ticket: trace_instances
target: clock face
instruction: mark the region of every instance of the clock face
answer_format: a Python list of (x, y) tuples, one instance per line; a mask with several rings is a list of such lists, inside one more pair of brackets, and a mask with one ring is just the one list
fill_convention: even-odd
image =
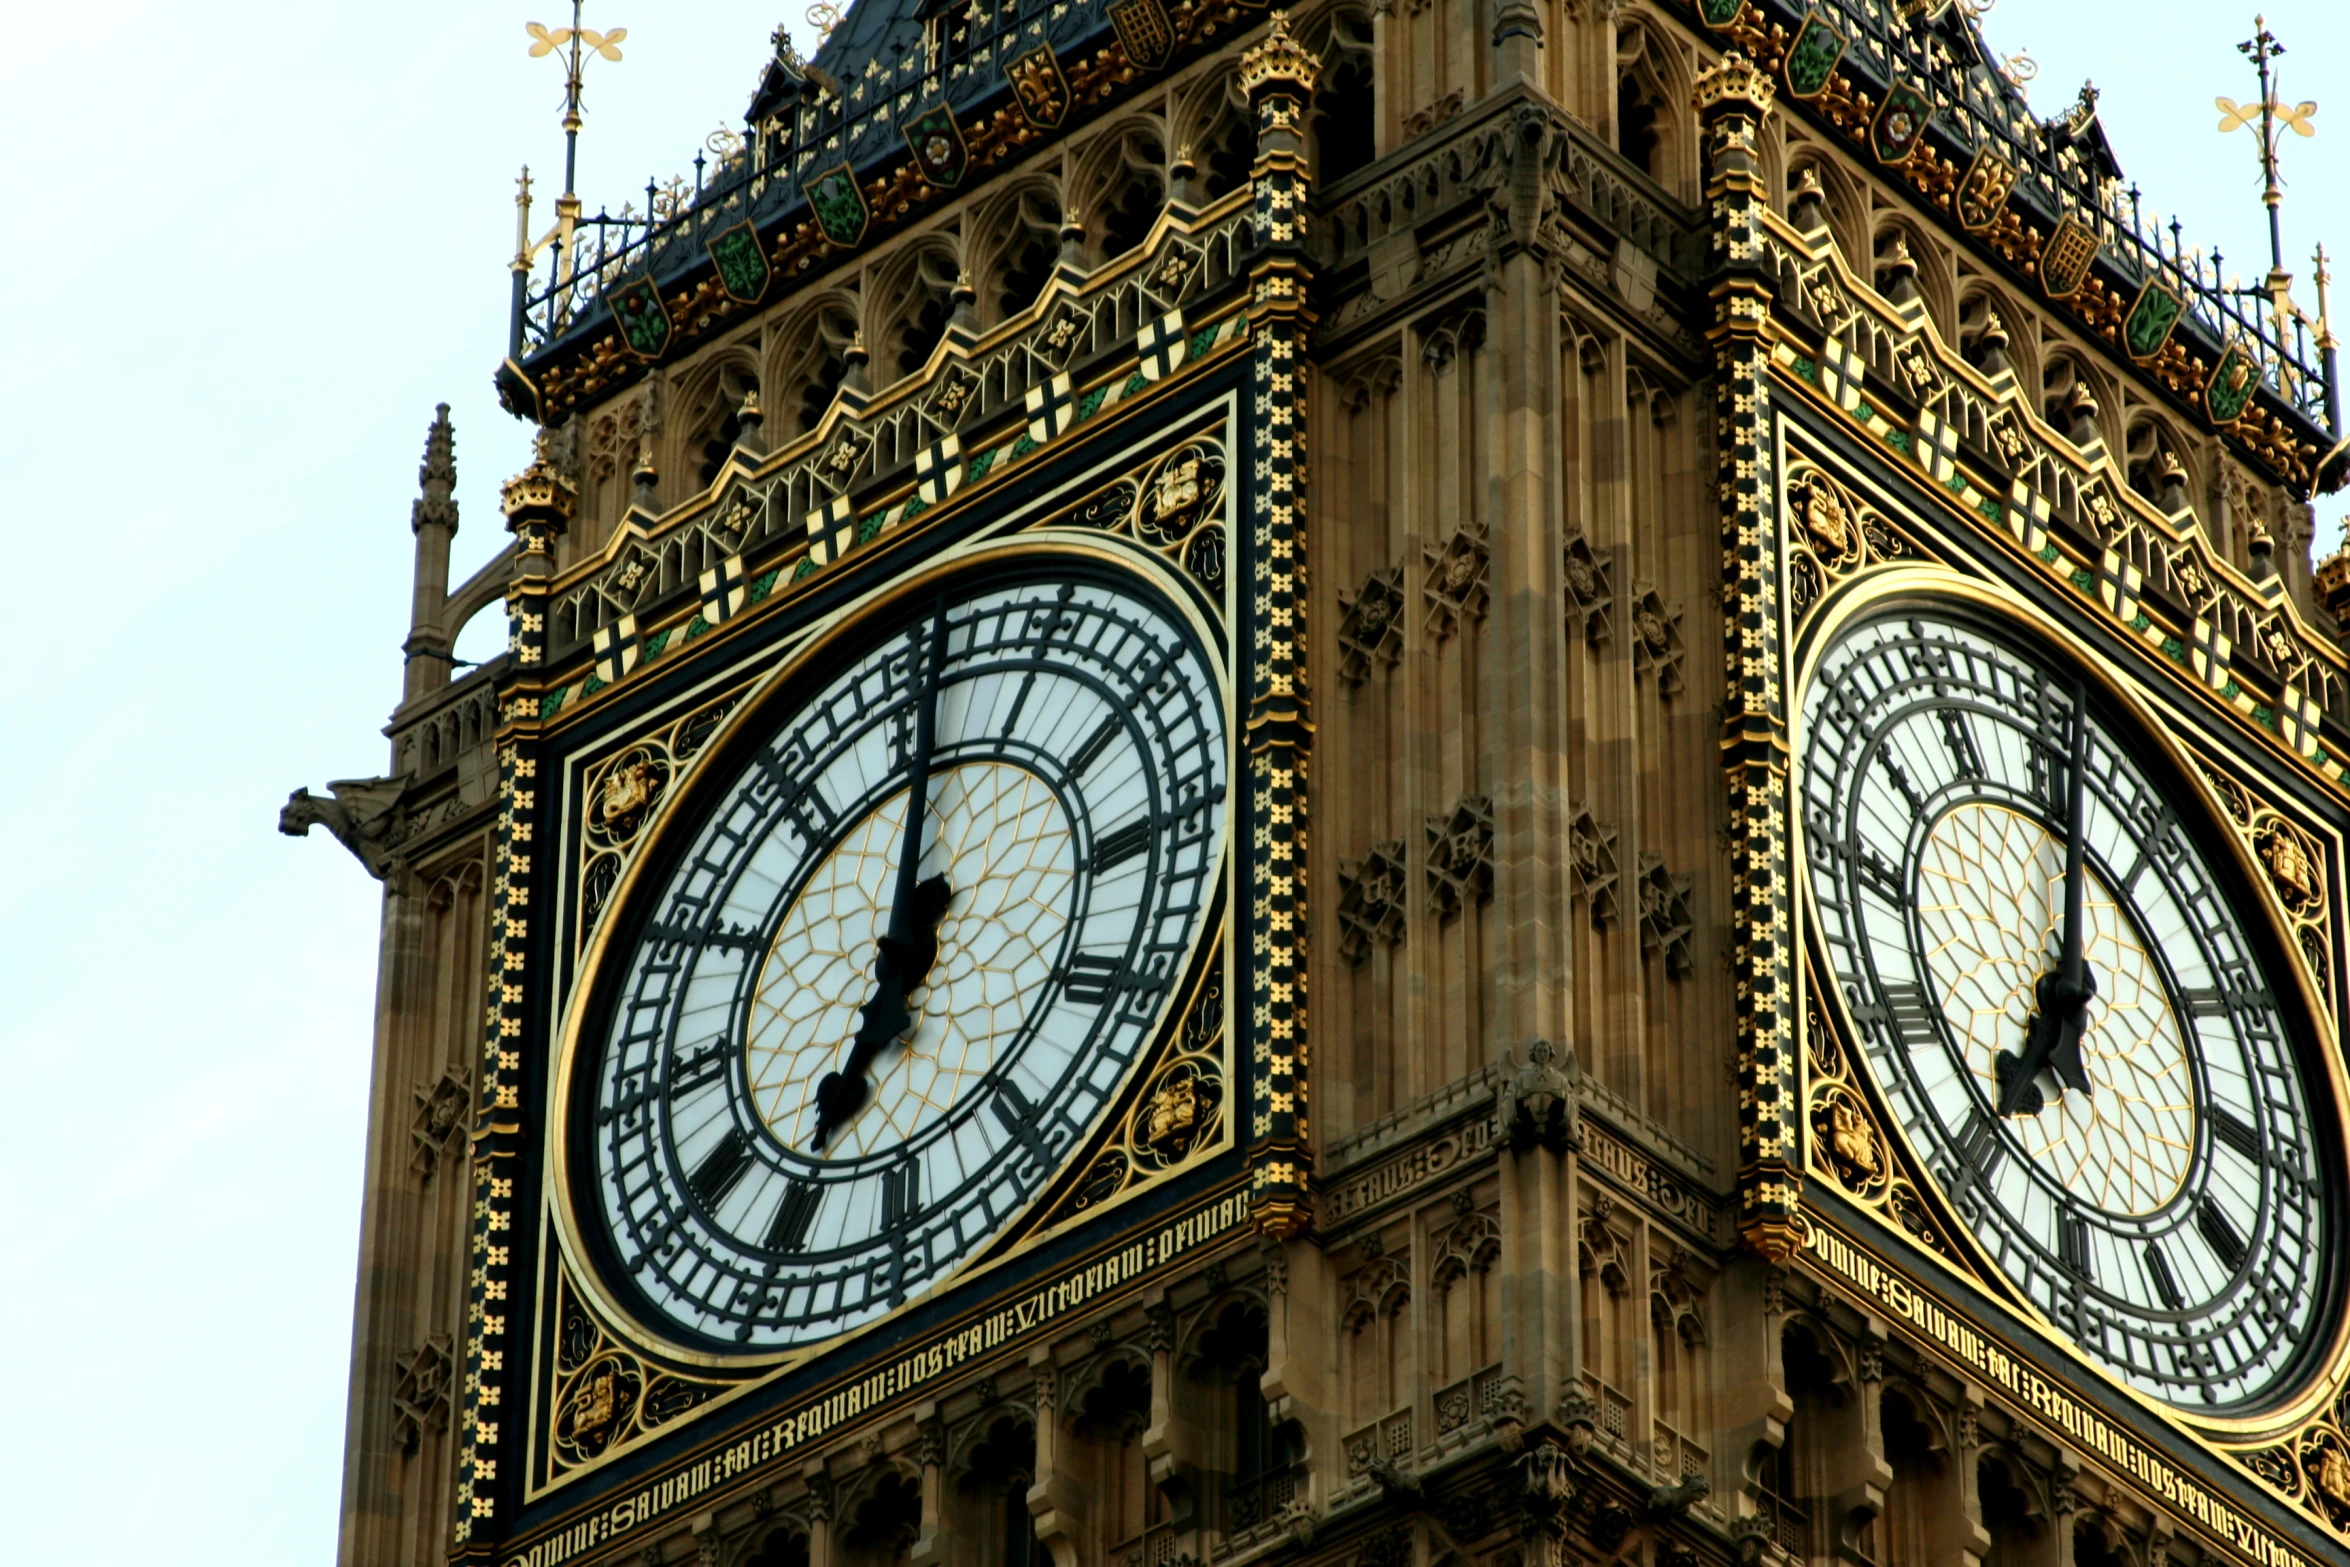
[(1802, 796), (1811, 886), (1825, 945), (1871, 1066), (1897, 1119), (1962, 1218), (2012, 1281), (2085, 1352), (2146, 1393), (2186, 1407), (2240, 1406), (2281, 1390), (2314, 1326), (2335, 1245), (2318, 1162), (2318, 1132), (2289, 1013), (2221, 877), (2199, 847), (2190, 795), (2160, 789), (2072, 672), (1984, 624), (1923, 611), (1866, 622), (1828, 650), (1804, 700)]
[(917, 1293), (1004, 1230), (1086, 1136), (1153, 1037), (1211, 903), (1223, 854), (1227, 757), (1224, 710), (1211, 664), (1183, 619), (1132, 580), (1067, 575), (950, 588), (840, 639), (842, 655), (761, 713), (772, 725), (733, 773), (694, 795), (704, 813), (663, 840), (684, 846), (644, 909), (604, 1012), (576, 1135), (593, 1148), (581, 1206), (601, 1218), (611, 1266), (653, 1322), (689, 1342), (770, 1351), (815, 1342), (871, 1320)]

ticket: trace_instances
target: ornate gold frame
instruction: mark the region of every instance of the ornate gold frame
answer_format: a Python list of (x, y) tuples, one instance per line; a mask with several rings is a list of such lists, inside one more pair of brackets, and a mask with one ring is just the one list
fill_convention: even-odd
[[(1941, 565), (1904, 563), (1867, 569), (1829, 588), (1795, 650), (1790, 756), (1802, 757), (1802, 699), (1823, 655), (1846, 627), (1889, 603), (1922, 597), (1955, 603), (2018, 626), (2067, 657), (2161, 746), (2175, 773), (2186, 780), (2214, 824), (2230, 820), (2202, 766), (2177, 737), (2178, 725), (2164, 714), (2178, 702), (2121, 672), (2064, 625), (2011, 592)], [(2350, 1376), (2350, 1313), (2334, 1312), (2331, 1342), (2316, 1359), (2314, 1373), (2287, 1401), (2259, 1414), (2237, 1418), (2199, 1417), (2142, 1393), (2084, 1355), (2073, 1354), (2073, 1362), (2161, 1422), (2237, 1458), (2237, 1450), (2279, 1440), (2325, 1414)], [(2288, 966), (2313, 1029), (2337, 1125), (2350, 1127), (2350, 1086), (2340, 1056), (2339, 1028), (2331, 1004), (2318, 993), (2299, 948), (2292, 919), (2269, 892), (2256, 899), (2280, 947), (2295, 956)], [(1906, 1231), (1897, 1221), (1887, 1225), (1936, 1267), (1994, 1295), (2061, 1345), (2069, 1337), (2008, 1283), (1962, 1228), (1939, 1224), (1961, 1255), (1949, 1257)], [(1841, 995), (1812, 996), (1807, 968), (1800, 977), (1806, 1031), (1811, 1007), (1833, 1008), (1847, 1039), (1856, 1035)], [(1807, 876), (1798, 893), (1804, 951), (1815, 950), (1816, 917)], [(1904, 1154), (1911, 1170), (1925, 1165), (1898, 1126), (1888, 1131), (1879, 1115), (1875, 1135)], [(2226, 834), (2251, 885), (2265, 887), (2268, 880), (2246, 853), (2240, 833)], [(1805, 1169), (1850, 1192), (1807, 1137)], [(1802, 1055), (1803, 1102), (1808, 1120), (1814, 1086), (1808, 1039)], [(1790, 813), (1791, 860), (1802, 863), (1804, 824)], [(2350, 1158), (2350, 1149), (2336, 1147), (2334, 1159)], [(1877, 1206), (1855, 1192), (1863, 1207)]]

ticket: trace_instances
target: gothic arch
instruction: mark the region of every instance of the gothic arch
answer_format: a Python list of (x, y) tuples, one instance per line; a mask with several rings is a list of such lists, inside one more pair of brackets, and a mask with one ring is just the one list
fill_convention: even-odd
[(1620, 13), (1615, 31), (1615, 125), (1617, 149), (1631, 162), (1677, 198), (1685, 198), (1696, 188), (1694, 121), (1687, 107), (1692, 101), (1691, 73), (1682, 48), (1638, 15)]
[(977, 305), (983, 324), (991, 326), (1031, 307), (1055, 268), (1064, 209), (1062, 182), (1048, 173), (1038, 171), (1016, 181), (982, 207), (967, 232), (962, 253), (979, 296)]
[(1133, 1345), (1117, 1345), (1088, 1361), (1066, 1387), (1062, 1405), (1063, 1422), (1077, 1435), (1119, 1438), (1138, 1433), (1149, 1419), (1151, 1395), (1151, 1368), (1148, 1360)]
[(2193, 498), (2204, 493), (2200, 466), (2185, 439), (2167, 417), (2141, 404), (2128, 410), (2124, 448), (2124, 463), (2127, 481), (2134, 491), (2166, 512), (2193, 504)]
[(1392, 1256), (1381, 1256), (1370, 1260), (1349, 1278), (1347, 1297), (1341, 1313), (1341, 1326), (1358, 1334), (1373, 1325), (1378, 1318), (1395, 1316), (1409, 1303), (1410, 1289), (1407, 1269), (1402, 1260)]
[(846, 372), (848, 349), (861, 335), (863, 301), (855, 291), (833, 290), (810, 301), (773, 336), (767, 383), (774, 391), (765, 426), (772, 440), (784, 440), (812, 431), (831, 402)]
[(1167, 127), (1161, 114), (1147, 111), (1127, 116), (1109, 126), (1078, 156), (1076, 170), (1066, 184), (1095, 262), (1114, 260), (1143, 242), (1166, 202), (1168, 156)]
[(1818, 197), (1835, 246), (1857, 273), (1867, 272), (1867, 256), (1860, 242), (1865, 228), (1866, 196), (1836, 160), (1808, 143), (1791, 144), (1787, 154), (1786, 209), (1792, 219), (1803, 205), (1806, 174), (1818, 185)]
[(757, 396), (762, 406), (765, 401), (759, 362), (749, 342), (737, 342), (696, 365), (677, 379), (672, 404), (679, 416), (671, 422), (674, 449), (664, 470), (678, 477), (668, 497), (672, 502), (707, 488), (721, 472), (742, 430), (738, 415), (747, 396)]
[(954, 292), (965, 268), (958, 234), (941, 230), (923, 236), (891, 258), (866, 289), (869, 348), (874, 356), (877, 387), (921, 371), (943, 337), (955, 308)]
[(1377, 157), (1373, 40), (1369, 12), (1353, 5), (1340, 5), (1322, 13), (1305, 29), (1304, 42), (1323, 62), (1308, 116), (1308, 139), (1317, 187), (1334, 183), (1369, 165)]
[(1921, 300), (1938, 335), (1947, 343), (1956, 341), (1956, 290), (1949, 259), (1940, 246), (1914, 223), (1879, 213), (1872, 232), (1869, 277), (1879, 294), (1899, 304), (1905, 296)]
[(2043, 359), (2036, 405), (2049, 426), (2076, 445), (2083, 444), (2075, 437), (2093, 434), (2111, 446), (2113, 424), (2120, 402), (2120, 387), (2086, 355), (2069, 347), (2050, 348)]
[(2038, 355), (2035, 315), (2002, 290), (1978, 277), (1963, 281), (1959, 295), (1957, 344), (1964, 359), (1986, 374), (1994, 374), (2001, 363), (2014, 372), (2019, 385), (2033, 385), (2037, 375)]

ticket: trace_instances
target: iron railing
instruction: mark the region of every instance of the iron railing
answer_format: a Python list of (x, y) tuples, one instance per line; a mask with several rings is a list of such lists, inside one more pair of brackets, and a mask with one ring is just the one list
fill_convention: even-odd
[(851, 60), (847, 50), (819, 49), (814, 70), (791, 55), (787, 68), (809, 85), (742, 136), (715, 134), (692, 161), (693, 176), (646, 183), (642, 211), (631, 201), (617, 215), (605, 209), (578, 217), (532, 264), (516, 300), (511, 350), (522, 358), (566, 335), (590, 316), (606, 291), (626, 281), (663, 274), (667, 262), (699, 261), (707, 234), (747, 220), (762, 222), (802, 202), (801, 183), (845, 162), (861, 170), (879, 151), (902, 150), (900, 119), (941, 98), (963, 107), (1001, 82), (1000, 64), (1051, 38), (1058, 44), (1094, 30), (1106, 0), (1075, 0), (1062, 9), (1053, 0), (964, 0), (942, 6), (920, 33), (905, 28), (889, 45), (890, 59)]
[[(2017, 87), (2000, 74), (1971, 19), (1939, 27), (1925, 20), (1905, 22), (1887, 0), (1810, 0), (1806, 7), (1771, 1), (1791, 35), (1813, 9), (1848, 40), (1842, 63), (1874, 78), (1873, 89), (1898, 81), (1930, 92), (1938, 120), (1977, 148), (1988, 147), (2019, 171), (2012, 197), (2051, 222), (2067, 214), (2092, 227), (2103, 244), (2103, 256), (2133, 289), (2157, 281), (2177, 292), (2187, 305), (2180, 326), (2191, 325), (2216, 346), (2239, 341), (2258, 358), (2265, 386), (2314, 425), (2331, 430), (2339, 422), (2328, 355), (2312, 346), (2310, 322), (2297, 311), (2281, 312), (2267, 287), (2239, 285), (2224, 273), (2224, 259), (2216, 245), (2209, 256), (2185, 245), (2181, 225), (2144, 209), (2140, 190), (2104, 173), (2086, 130), (2093, 98), (2045, 122), (2034, 114)], [(1961, 57), (1969, 48), (1980, 53), (1979, 66)]]

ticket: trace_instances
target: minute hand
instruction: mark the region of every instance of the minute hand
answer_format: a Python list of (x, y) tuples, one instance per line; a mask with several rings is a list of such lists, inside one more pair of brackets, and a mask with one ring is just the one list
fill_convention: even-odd
[(860, 1009), (862, 1021), (846, 1061), (819, 1083), (816, 1095), (817, 1123), (811, 1144), (821, 1151), (833, 1131), (854, 1116), (869, 1095), (867, 1075), (874, 1058), (912, 1024), (907, 997), (926, 977), (936, 952), (935, 930), (952, 892), (944, 876), (917, 881), (927, 815), (928, 784), (934, 751), (936, 709), (945, 656), (945, 619), (942, 605), (933, 623), (924, 682), (918, 700), (915, 741), (909, 769), (909, 799), (887, 930), (879, 940), (873, 997)]
[(2084, 950), (2086, 714), (2084, 688), (2075, 686), (2071, 755), (2068, 767), (2067, 835), (2064, 934), (2058, 967), (2041, 977), (2036, 988), (2037, 1011), (2030, 1021), (2027, 1046), (2020, 1062), (2002, 1052), (1999, 1115), (2008, 1116), (2020, 1109), (2038, 1110), (2033, 1082), (2043, 1069), (2051, 1069), (2065, 1086), (2089, 1095), (2094, 1091), (2081, 1058), (2080, 1041), (2087, 1022), (2086, 1008), (2097, 989)]

